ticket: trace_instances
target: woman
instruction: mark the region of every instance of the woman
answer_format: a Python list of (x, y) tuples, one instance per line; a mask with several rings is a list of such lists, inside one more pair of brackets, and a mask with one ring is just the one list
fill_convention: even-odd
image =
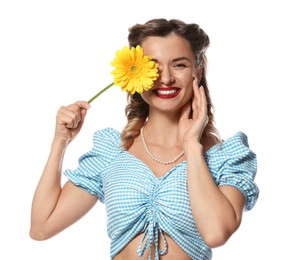
[(83, 124), (89, 106), (88, 102), (80, 101), (60, 108), (57, 115), (56, 128), (49, 157), (34, 196), (32, 208), (30, 237), (37, 240), (47, 239), (60, 232), (78, 220), (96, 204), (98, 199), (106, 204), (108, 223), (107, 231), (111, 241), (110, 257), (115, 260), (156, 259), (168, 260), (211, 259), (212, 255), (211, 249), (223, 245), (238, 228), (241, 222), (243, 210), (250, 210), (254, 205), (258, 197), (259, 190), (253, 181), (256, 173), (256, 156), (248, 147), (246, 134), (240, 132), (223, 142), (214, 124), (213, 108), (206, 80), (206, 59), (205, 52), (209, 45), (209, 39), (205, 32), (196, 24), (187, 24), (178, 20), (153, 19), (145, 24), (137, 24), (130, 28), (128, 40), (131, 48), (141, 44), (145, 54), (150, 55), (158, 65), (159, 76), (151, 90), (142, 93), (128, 94), (128, 103), (126, 110), (128, 122), (121, 133), (109, 127), (95, 132), (92, 150), (83, 155), (76, 170), (66, 170), (65, 174), (69, 180), (61, 187), (62, 162), (66, 148), (79, 132)]

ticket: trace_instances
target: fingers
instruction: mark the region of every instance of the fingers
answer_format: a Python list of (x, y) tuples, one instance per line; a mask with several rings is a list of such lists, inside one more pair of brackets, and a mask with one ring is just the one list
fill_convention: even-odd
[(207, 99), (205, 94), (204, 87), (202, 86), (199, 87), (197, 79), (194, 79), (193, 86), (193, 91), (192, 110), (192, 117), (193, 119), (197, 119), (201, 118), (207, 121)]
[(89, 110), (88, 109), (90, 108), (90, 104), (88, 102), (84, 101), (78, 101), (74, 103), (76, 105), (83, 109)]
[(204, 87), (202, 85), (199, 89), (200, 97), (200, 104), (201, 110), (203, 114), (207, 114), (207, 99), (205, 93)]
[(181, 115), (181, 119), (188, 119), (190, 118), (191, 110), (191, 106), (190, 102), (188, 102), (183, 106)]
[(75, 128), (79, 125), (80, 121), (82, 123), (84, 119), (86, 114), (86, 110), (90, 108), (90, 106), (87, 102), (81, 101), (79, 101), (67, 106), (62, 106), (59, 110), (57, 114), (57, 121), (59, 125), (65, 125), (65, 127), (70, 128)]
[(199, 88), (197, 79), (195, 78), (193, 82), (193, 91), (192, 108), (192, 116), (194, 119), (198, 118), (200, 110), (202, 104), (201, 103), (201, 95), (200, 88)]

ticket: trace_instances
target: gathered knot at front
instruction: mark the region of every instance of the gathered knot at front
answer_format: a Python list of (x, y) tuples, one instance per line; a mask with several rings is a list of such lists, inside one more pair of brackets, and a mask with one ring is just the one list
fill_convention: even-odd
[[(146, 227), (145, 230), (144, 234), (142, 238), (139, 246), (137, 251), (139, 257), (143, 257), (144, 253), (148, 248), (149, 253), (148, 260), (151, 260), (152, 252), (152, 245), (156, 246), (155, 247), (155, 256), (154, 260), (159, 260), (159, 255), (165, 255), (167, 252), (167, 242), (162, 230), (159, 228), (157, 222), (149, 222)], [(159, 236), (163, 239), (164, 247), (162, 251), (159, 247)]]

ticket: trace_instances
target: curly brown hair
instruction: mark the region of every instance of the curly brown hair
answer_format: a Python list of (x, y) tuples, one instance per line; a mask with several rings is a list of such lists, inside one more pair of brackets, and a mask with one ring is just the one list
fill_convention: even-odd
[[(207, 103), (208, 122), (204, 130), (202, 137), (205, 140), (213, 140), (215, 143), (220, 142), (219, 132), (215, 126), (214, 114), (214, 110), (209, 91), (206, 78), (207, 60), (205, 53), (210, 43), (208, 35), (202, 30), (198, 24), (193, 23), (187, 24), (180, 20), (174, 19), (169, 20), (163, 19), (153, 19), (143, 24), (136, 24), (129, 29), (128, 41), (130, 47), (135, 47), (142, 44), (145, 39), (150, 36), (155, 36), (164, 37), (172, 33), (175, 33), (188, 41), (196, 59), (196, 68), (201, 71), (201, 77), (199, 85), (204, 87)], [(135, 137), (139, 136), (141, 127), (144, 125), (149, 113), (149, 106), (142, 98), (140, 94), (136, 92), (133, 94), (127, 93), (127, 100), (128, 103), (125, 109), (125, 113), (128, 121), (121, 134), (122, 145), (127, 151), (133, 143)]]

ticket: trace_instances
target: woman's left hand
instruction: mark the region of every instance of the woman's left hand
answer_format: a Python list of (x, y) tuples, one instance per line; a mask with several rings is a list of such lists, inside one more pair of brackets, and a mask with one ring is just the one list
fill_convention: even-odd
[(198, 84), (197, 79), (194, 79), (193, 84), (193, 97), (191, 102), (189, 102), (183, 107), (181, 117), (179, 123), (179, 137), (181, 142), (183, 146), (192, 142), (200, 142), (201, 137), (204, 130), (208, 122), (207, 107), (207, 101), (204, 90), (203, 86), (199, 87)]

